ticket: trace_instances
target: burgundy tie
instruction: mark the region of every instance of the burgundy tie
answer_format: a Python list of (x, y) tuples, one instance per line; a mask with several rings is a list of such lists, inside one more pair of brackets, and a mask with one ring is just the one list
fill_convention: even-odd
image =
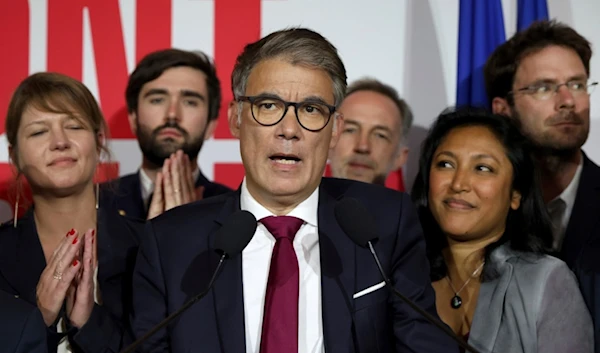
[(275, 238), (276, 242), (272, 254), (265, 301), (260, 349), (260, 353), (298, 353), (298, 309), (299, 287), (299, 270), (297, 257), (293, 247), (293, 240), (297, 231), (304, 222), (300, 219), (288, 216), (272, 216), (264, 218), (260, 221)]

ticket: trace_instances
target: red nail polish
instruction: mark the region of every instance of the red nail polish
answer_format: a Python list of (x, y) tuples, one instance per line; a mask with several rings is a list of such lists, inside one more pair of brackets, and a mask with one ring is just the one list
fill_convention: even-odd
[(92, 230), (91, 235), (94, 236), (95, 234), (95, 230)]
[(77, 236), (76, 239), (75, 237), (73, 241), (72, 244), (76, 244), (78, 240)]
[(74, 235), (75, 234), (75, 230), (73, 228), (66, 234), (70, 235)]
[(78, 261), (79, 260), (75, 259), (72, 264), (74, 268), (76, 265), (77, 267), (78, 262)]

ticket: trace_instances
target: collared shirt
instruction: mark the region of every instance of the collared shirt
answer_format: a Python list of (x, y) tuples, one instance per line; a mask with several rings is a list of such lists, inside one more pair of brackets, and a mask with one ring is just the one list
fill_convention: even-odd
[[(154, 191), (154, 182), (147, 174), (143, 168), (140, 168), (139, 171), (141, 190), (141, 194), (143, 203), (146, 211), (149, 207), (150, 197)], [(199, 168), (196, 168), (192, 174), (193, 180), (197, 180), (200, 173)]]
[[(317, 215), (319, 196), (319, 187), (314, 192), (287, 215), (299, 218), (305, 222), (298, 231), (294, 239), (293, 244), (298, 260), (300, 281), (299, 294), (298, 351), (304, 353), (319, 353), (324, 352), (322, 320), (321, 281), (320, 254), (318, 236), (318, 219)], [(242, 264), (246, 349), (246, 353), (259, 353), (265, 297), (272, 252), (276, 240), (260, 222), (253, 237), (242, 253)], [(273, 214), (254, 199), (248, 191), (245, 178), (241, 187), (241, 195), (240, 199), (241, 209), (251, 212), (258, 221)]]
[(572, 180), (562, 193), (548, 203), (547, 208), (553, 223), (553, 251), (560, 251), (564, 240), (565, 234), (574, 204), (581, 176), (583, 164), (583, 157), (579, 164)]

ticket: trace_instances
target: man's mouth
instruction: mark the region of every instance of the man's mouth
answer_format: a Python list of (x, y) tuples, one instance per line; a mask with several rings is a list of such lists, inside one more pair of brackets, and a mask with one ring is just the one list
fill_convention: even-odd
[(295, 155), (280, 154), (276, 154), (269, 157), (272, 161), (282, 164), (292, 165), (300, 162), (301, 160), (300, 158)]

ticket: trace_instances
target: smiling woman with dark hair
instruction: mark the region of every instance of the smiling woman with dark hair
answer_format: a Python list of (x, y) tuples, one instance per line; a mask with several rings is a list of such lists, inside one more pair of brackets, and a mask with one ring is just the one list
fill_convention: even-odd
[(534, 164), (525, 139), (509, 119), (480, 110), (464, 109), (440, 115), (423, 144), (418, 173), (412, 192), (424, 230), (431, 267), (430, 275), (436, 294), (436, 302), (439, 315), (457, 334), (467, 337), (470, 344), (484, 352), (591, 352), (593, 348), (592, 323), (573, 275), (564, 262), (543, 253), (551, 243), (551, 224), (542, 200)]

